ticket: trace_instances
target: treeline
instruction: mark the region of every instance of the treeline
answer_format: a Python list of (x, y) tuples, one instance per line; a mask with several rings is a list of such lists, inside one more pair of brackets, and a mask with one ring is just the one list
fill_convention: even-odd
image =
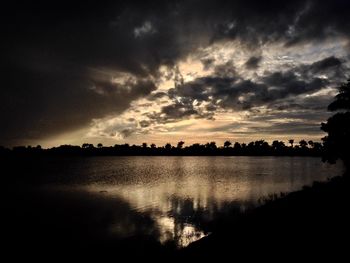
[(47, 149), (44, 149), (39, 145), (35, 147), (29, 146), (20, 146), (9, 149), (0, 146), (0, 154), (5, 155), (24, 155), (28, 154), (33, 155), (78, 155), (95, 156), (102, 155), (119, 156), (142, 155), (158, 156), (161, 155), (175, 156), (208, 155), (215, 155), (232, 156), (236, 155), (249, 156), (322, 156), (324, 149), (324, 144), (317, 142), (301, 140), (298, 144), (294, 144), (294, 140), (289, 140), (288, 145), (281, 141), (275, 140), (270, 144), (263, 140), (258, 140), (247, 144), (243, 143), (226, 141), (223, 145), (219, 146), (214, 142), (209, 142), (205, 144), (196, 143), (188, 146), (184, 146), (185, 142), (181, 141), (174, 145), (169, 143), (159, 147), (154, 144), (143, 143), (142, 145), (134, 145), (124, 144), (105, 147), (100, 143), (95, 146), (93, 144), (85, 143), (81, 146), (63, 145)]

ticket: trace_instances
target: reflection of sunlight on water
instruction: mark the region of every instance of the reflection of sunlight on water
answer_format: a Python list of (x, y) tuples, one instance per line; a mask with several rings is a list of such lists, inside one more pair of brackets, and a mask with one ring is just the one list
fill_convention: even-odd
[(202, 231), (197, 229), (192, 225), (187, 223), (181, 224), (176, 224), (176, 223), (174, 218), (161, 216), (162, 217), (156, 217), (154, 218), (159, 228), (160, 234), (159, 241), (163, 244), (170, 241), (174, 241), (178, 247), (185, 247), (189, 245), (189, 244), (202, 238), (207, 235)]
[[(203, 222), (210, 222), (220, 213), (225, 212), (228, 204), (238, 203), (241, 211), (246, 210), (245, 203), (249, 205), (262, 197), (272, 193), (287, 192), (299, 189), (315, 180), (323, 180), (332, 174), (329, 169), (316, 158), (309, 158), (243, 157), (136, 157), (114, 158), (100, 158), (92, 166), (92, 171), (88, 170), (78, 173), (84, 175), (84, 186), (79, 185), (92, 194), (105, 195), (109, 198), (121, 199), (127, 203), (129, 210), (120, 213), (134, 213), (145, 219), (132, 222), (126, 221), (120, 222), (122, 215), (116, 210), (115, 222), (111, 227), (112, 233), (120, 237), (125, 237), (140, 234), (135, 232), (135, 224), (142, 224), (142, 234), (157, 236), (161, 243), (173, 242), (182, 247), (205, 236), (201, 226)], [(148, 224), (154, 224), (156, 229), (152, 229)]]
[[(132, 209), (139, 213), (150, 217), (154, 222), (157, 228), (159, 235), (159, 241), (163, 244), (170, 242), (174, 242), (177, 247), (184, 247), (195, 241), (200, 239), (208, 234), (189, 222), (191, 217), (198, 211), (207, 211), (209, 216), (211, 216), (211, 207), (208, 203), (207, 196), (202, 193), (195, 198), (189, 197), (193, 195), (187, 188), (187, 199), (174, 195), (169, 195), (169, 185), (159, 185), (156, 187), (132, 186), (113, 186), (91, 185), (87, 187), (89, 192), (105, 194), (112, 197), (121, 197), (129, 203)], [(115, 222), (111, 228), (111, 233), (121, 237), (126, 237), (133, 234), (133, 228)], [(175, 190), (170, 186), (173, 192)]]
[(202, 238), (206, 235), (201, 231), (196, 230), (193, 226), (187, 225), (184, 226), (183, 232), (181, 236), (180, 242), (178, 242), (181, 247), (183, 247), (187, 246), (191, 243)]

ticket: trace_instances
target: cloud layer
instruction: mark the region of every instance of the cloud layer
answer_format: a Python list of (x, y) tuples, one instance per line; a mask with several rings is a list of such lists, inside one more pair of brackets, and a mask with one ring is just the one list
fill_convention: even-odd
[[(142, 3), (131, 1), (109, 1), (102, 3), (95, 1), (58, 1), (27, 3), (9, 3), (2, 6), (1, 25), (1, 56), (0, 121), (3, 127), (0, 131), (0, 144), (9, 145), (30, 142), (35, 142), (71, 131), (90, 128), (98, 134), (120, 135), (122, 139), (136, 133), (145, 134), (170, 129), (167, 124), (192, 119), (217, 121), (223, 113), (241, 113), (259, 116), (267, 111), (273, 112), (274, 120), (284, 117), (285, 111), (305, 113), (304, 119), (294, 120), (310, 132), (320, 118), (319, 113), (329, 100), (324, 91), (337, 85), (346, 78), (349, 58), (350, 18), (347, 13), (350, 7), (349, 1), (259, 1), (255, 0), (235, 1), (154, 1)], [(294, 133), (291, 122), (287, 124), (275, 124), (265, 128), (264, 133)], [(249, 132), (261, 133), (261, 129), (251, 128)], [(235, 49), (231, 53), (227, 51), (232, 44)], [(192, 64), (187, 61), (190, 56), (194, 60)], [(217, 47), (222, 47), (223, 52), (219, 52)]]

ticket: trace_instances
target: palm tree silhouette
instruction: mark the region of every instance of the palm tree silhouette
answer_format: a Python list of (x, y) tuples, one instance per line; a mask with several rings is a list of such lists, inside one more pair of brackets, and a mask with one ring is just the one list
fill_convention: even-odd
[(295, 139), (290, 139), (288, 142), (290, 143), (292, 148), (293, 148), (294, 140)]

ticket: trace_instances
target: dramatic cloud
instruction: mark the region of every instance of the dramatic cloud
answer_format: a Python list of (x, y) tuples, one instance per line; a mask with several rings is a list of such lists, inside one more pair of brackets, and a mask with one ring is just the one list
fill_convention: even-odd
[[(39, 143), (50, 138), (78, 130), (85, 130), (86, 138), (130, 138), (134, 135), (145, 136), (136, 138), (140, 140), (165, 131), (187, 129), (190, 125), (183, 121), (196, 120), (191, 125), (201, 125), (200, 121), (224, 122), (229, 114), (239, 116), (254, 112), (258, 116), (267, 110), (273, 111), (277, 120), (287, 108), (299, 112), (308, 111), (307, 121), (314, 121), (312, 125), (306, 124), (307, 134), (314, 128), (317, 135), (316, 122), (323, 106), (330, 102), (327, 96), (334, 95), (332, 88), (348, 77), (350, 28), (349, 2), (340, 0), (326, 1), (263, 1), (251, 0), (237, 1), (191, 0), (187, 1), (109, 1), (102, 3), (98, 1), (41, 1), (20, 3), (16, 1), (3, 4), (0, 19), (0, 27), (2, 36), (0, 68), (1, 72), (0, 105), (0, 144), (9, 145), (24, 143)], [(296, 132), (291, 124), (265, 129), (273, 134)], [(250, 125), (250, 132), (261, 132)], [(302, 124), (304, 120), (300, 119), (294, 123)]]
[[(215, 68), (214, 75), (207, 77), (202, 77), (178, 86), (168, 91), (168, 95), (175, 103), (174, 105), (162, 107), (162, 112), (167, 116), (182, 118), (187, 115), (193, 115), (199, 113), (192, 110), (194, 101), (198, 103), (209, 102), (211, 106), (209, 109), (215, 110), (216, 106), (238, 110), (247, 109), (263, 105), (270, 107), (281, 100), (293, 96), (304, 94), (309, 94), (325, 87), (331, 83), (327, 78), (320, 78), (317, 74), (333, 74), (337, 72), (333, 67), (341, 68), (341, 62), (337, 59), (333, 57), (329, 57), (311, 64), (312, 65), (302, 65), (289, 71), (268, 73), (254, 81), (245, 79), (233, 71), (227, 70), (227, 64)], [(178, 116), (171, 111), (169, 109), (175, 110), (178, 115)], [(182, 111), (174, 109), (179, 108), (183, 109)]]
[(249, 69), (254, 69), (258, 68), (260, 62), (262, 58), (260, 57), (253, 56), (249, 58), (245, 64), (246, 68)]

